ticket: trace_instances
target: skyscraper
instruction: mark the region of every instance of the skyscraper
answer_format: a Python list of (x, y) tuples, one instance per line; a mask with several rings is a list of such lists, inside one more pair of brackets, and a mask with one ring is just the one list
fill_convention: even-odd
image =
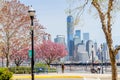
[(89, 39), (89, 33), (83, 33), (83, 41), (86, 43)]
[[(57, 35), (55, 39), (54, 40), (55, 44), (56, 43), (64, 44), (66, 47), (65, 40), (65, 36), (63, 35)], [(62, 62), (66, 61), (68, 56), (64, 56), (66, 57), (60, 58), (60, 62)]]
[(92, 40), (88, 40), (86, 44), (86, 50), (88, 53), (89, 58), (91, 58), (92, 52), (92, 47), (94, 44)]
[(76, 30), (75, 33), (75, 37), (77, 37), (81, 39), (81, 30)]
[(67, 42), (69, 55), (70, 58), (73, 57), (74, 49), (74, 43), (73, 39), (74, 29), (74, 21), (72, 16), (70, 14), (67, 18)]

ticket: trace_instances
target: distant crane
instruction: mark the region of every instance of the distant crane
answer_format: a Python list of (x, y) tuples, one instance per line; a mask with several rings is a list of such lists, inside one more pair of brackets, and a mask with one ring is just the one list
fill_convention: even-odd
[[(74, 17), (74, 26), (78, 25), (80, 21), (80, 17), (84, 11), (84, 9), (86, 5), (88, 2), (88, 0), (84, 0), (83, 2), (85, 3), (82, 5), (77, 3), (79, 3), (79, 0), (74, 1), (76, 0), (66, 0), (69, 6), (65, 11), (66, 14), (71, 15)], [(78, 4), (78, 6), (74, 6), (75, 3), (75, 5)]]

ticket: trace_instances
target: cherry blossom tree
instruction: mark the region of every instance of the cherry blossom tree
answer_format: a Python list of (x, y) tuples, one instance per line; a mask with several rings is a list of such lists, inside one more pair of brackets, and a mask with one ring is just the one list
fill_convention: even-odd
[(45, 41), (43, 41), (43, 43), (36, 46), (36, 54), (38, 57), (39, 55), (41, 59), (45, 61), (48, 66), (50, 66), (50, 64), (54, 61), (63, 57), (67, 55), (67, 51), (65, 45), (61, 44), (55, 43), (49, 40)]
[(28, 52), (29, 48), (26, 47), (26, 48), (18, 50), (15, 49), (15, 51), (13, 48), (12, 53), (14, 53), (10, 56), (11, 60), (13, 60), (16, 65), (16, 66), (20, 66), (25, 60), (28, 60)]
[[(9, 1), (5, 1), (4, 4), (0, 10), (0, 23), (2, 26), (0, 28), (0, 33), (2, 37), (1, 39), (4, 43), (4, 48), (3, 48), (6, 59), (7, 60), (6, 65), (8, 68), (9, 64), (10, 56), (14, 54), (14, 50), (22, 51), (20, 50), (25, 48), (22, 47), (30, 46), (31, 39), (30, 34), (30, 21), (31, 23), (30, 18), (28, 12), (29, 7), (24, 5), (25, 4), (20, 3), (20, 1), (15, 0), (11, 0)], [(38, 23), (38, 21), (35, 17), (34, 22), (34, 28), (35, 32), (34, 36), (35, 44), (39, 41), (39, 43), (42, 39), (42, 36), (45, 34), (44, 29), (44, 27)]]

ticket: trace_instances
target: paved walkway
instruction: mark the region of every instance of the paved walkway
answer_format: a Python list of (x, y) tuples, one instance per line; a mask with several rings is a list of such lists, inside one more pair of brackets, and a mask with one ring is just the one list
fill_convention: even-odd
[[(86, 78), (86, 79), (87, 80), (90, 80), (92, 78), (99, 78), (97, 79), (96, 80), (99, 80), (99, 79), (102, 80), (110, 80), (111, 78), (111, 74), (92, 74), (78, 73), (62, 73), (64, 74), (60, 73), (47, 73), (49, 74), (45, 73), (43, 74), (35, 74), (35, 80), (85, 80), (83, 78)], [(16, 80), (31, 80), (31, 75), (29, 74), (14, 74), (13, 79)], [(118, 75), (119, 79), (117, 80), (120, 80), (120, 75)], [(93, 80), (94, 80), (96, 79), (92, 79), (91, 80)], [(88, 77), (90, 79), (88, 79), (87, 79)]]

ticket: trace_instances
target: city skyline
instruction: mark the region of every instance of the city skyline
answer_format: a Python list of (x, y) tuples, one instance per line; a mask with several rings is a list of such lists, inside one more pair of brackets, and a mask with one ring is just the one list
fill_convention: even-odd
[[(40, 24), (41, 24), (47, 28), (46, 31), (47, 32), (51, 34), (52, 38), (52, 40), (54, 39), (56, 35), (65, 35), (65, 39), (67, 40), (67, 27), (66, 29), (67, 25), (66, 20), (68, 15), (65, 12), (65, 11), (68, 7), (68, 5), (66, 1), (67, 0), (50, 0), (52, 1), (46, 0), (37, 0), (35, 1), (31, 0), (20, 0), (22, 4), (23, 3), (27, 6), (28, 6), (32, 5), (33, 7), (36, 11), (37, 18), (39, 19)], [(105, 38), (103, 32), (101, 28), (101, 23), (100, 23), (98, 15), (96, 15), (98, 13), (91, 13), (90, 15), (88, 11), (85, 11), (80, 18), (80, 22), (79, 25), (75, 26), (75, 29), (81, 29), (81, 34), (85, 32), (88, 32), (90, 35), (90, 39), (94, 41), (94, 42), (101, 43), (105, 42)], [(119, 29), (118, 29), (120, 24), (119, 22), (120, 20), (118, 16), (114, 16), (117, 18), (114, 20), (113, 29), (112, 28), (113, 32), (114, 45), (118, 44), (119, 42), (120, 44), (120, 38), (118, 37), (120, 37), (119, 33), (120, 35)], [(93, 7), (93, 12), (95, 12), (95, 10)], [(97, 18), (95, 17), (97, 16)]]

